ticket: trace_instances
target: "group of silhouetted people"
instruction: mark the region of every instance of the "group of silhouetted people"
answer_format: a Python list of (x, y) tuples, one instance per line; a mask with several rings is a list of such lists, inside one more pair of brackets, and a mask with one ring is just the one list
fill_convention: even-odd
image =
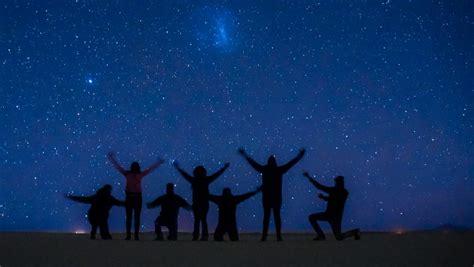
[[(224, 188), (222, 195), (214, 195), (209, 193), (209, 185), (225, 172), (229, 166), (229, 162), (214, 174), (208, 175), (206, 170), (202, 165), (195, 167), (192, 176), (182, 169), (176, 161), (173, 165), (176, 169), (192, 186), (192, 205), (174, 192), (174, 184), (170, 183), (166, 184), (166, 193), (147, 204), (147, 208), (153, 208), (161, 206), (161, 211), (155, 222), (156, 240), (164, 240), (161, 227), (168, 227), (168, 240), (177, 240), (179, 208), (192, 210), (194, 218), (193, 240), (207, 241), (209, 237), (207, 218), (210, 200), (218, 206), (218, 224), (214, 233), (214, 241), (223, 241), (226, 233), (231, 241), (239, 241), (236, 214), (237, 205), (242, 202), (261, 192), (264, 216), (261, 241), (266, 241), (271, 213), (273, 212), (277, 238), (278, 241), (282, 241), (281, 230), (282, 181), (283, 175), (291, 169), (305, 154), (305, 150), (301, 149), (297, 156), (283, 165), (278, 166), (274, 155), (269, 157), (266, 165), (262, 165), (253, 160), (241, 147), (238, 151), (256, 171), (262, 175), (262, 185), (255, 190), (241, 195), (233, 195), (230, 188)], [(131, 240), (131, 234), (132, 218), (134, 222), (134, 239), (139, 241), (140, 218), (143, 199), (142, 195), (141, 180), (162, 164), (164, 160), (159, 160), (146, 169), (142, 171), (138, 162), (133, 162), (128, 170), (121, 166), (115, 158), (115, 154), (111, 152), (108, 157), (112, 164), (126, 179), (125, 193), (126, 197), (125, 201), (118, 200), (111, 195), (112, 186), (108, 184), (97, 190), (96, 194), (88, 197), (67, 195), (68, 198), (74, 201), (91, 204), (87, 215), (91, 228), (90, 238), (95, 240), (98, 227), (102, 239), (111, 239), (108, 224), (109, 211), (114, 206), (124, 206), (126, 210), (126, 239)], [(344, 176), (336, 176), (334, 187), (325, 186), (319, 183), (306, 172), (304, 174), (316, 188), (328, 194), (327, 195), (319, 194), (320, 198), (327, 202), (326, 212), (310, 214), (309, 220), (317, 234), (315, 240), (325, 240), (325, 235), (316, 221), (328, 221), (337, 240), (342, 240), (349, 237), (360, 240), (360, 229), (355, 229), (345, 232), (341, 232), (341, 225), (343, 212), (348, 193), (344, 186)]]

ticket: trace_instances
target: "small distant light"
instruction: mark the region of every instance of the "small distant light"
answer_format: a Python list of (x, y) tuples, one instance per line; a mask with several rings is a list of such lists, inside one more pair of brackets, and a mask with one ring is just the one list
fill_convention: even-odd
[(80, 229), (78, 229), (73, 232), (76, 234), (85, 234), (86, 232), (87, 231)]
[(87, 83), (92, 84), (93, 82), (93, 81), (90, 77), (88, 80), (87, 78)]
[(400, 235), (404, 234), (404, 231), (401, 229), (399, 229), (395, 231), (395, 234)]

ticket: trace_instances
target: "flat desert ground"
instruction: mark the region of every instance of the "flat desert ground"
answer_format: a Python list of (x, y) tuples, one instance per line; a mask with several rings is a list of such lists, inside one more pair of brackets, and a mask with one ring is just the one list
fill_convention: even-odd
[(87, 234), (43, 233), (16, 233), (0, 232), (0, 267), (17, 266), (470, 266), (474, 266), (474, 232), (414, 232), (401, 234), (385, 233), (362, 233), (362, 239), (358, 241), (351, 240), (335, 241), (333, 236), (328, 235), (328, 240), (323, 242), (312, 241), (313, 234), (284, 234), (284, 242), (276, 242), (273, 236), (266, 242), (259, 242), (259, 234), (241, 234), (239, 242), (190, 241), (190, 234), (184, 233), (179, 235), (180, 241), (173, 242), (165, 241), (153, 241), (154, 235), (150, 233), (143, 234), (140, 241), (125, 241), (122, 234), (116, 233), (113, 240), (89, 240)]

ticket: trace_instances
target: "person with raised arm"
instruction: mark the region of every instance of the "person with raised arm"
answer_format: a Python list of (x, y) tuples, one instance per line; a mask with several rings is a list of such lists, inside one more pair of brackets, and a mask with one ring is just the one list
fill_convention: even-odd
[(142, 205), (142, 193), (141, 182), (143, 178), (164, 163), (165, 160), (159, 159), (142, 172), (139, 163), (135, 161), (131, 163), (130, 170), (126, 170), (123, 166), (119, 164), (115, 157), (115, 153), (113, 152), (108, 153), (108, 158), (113, 165), (126, 179), (126, 185), (125, 189), (126, 197), (126, 232), (127, 230), (126, 240), (131, 240), (131, 231), (132, 215), (134, 219), (134, 236), (135, 240), (139, 240), (140, 220), (141, 211)]
[(209, 185), (219, 177), (228, 168), (230, 164), (226, 163), (223, 168), (222, 168), (212, 175), (208, 176), (205, 168), (201, 165), (195, 167), (194, 171), (192, 176), (180, 168), (179, 164), (175, 161), (173, 164), (180, 174), (191, 184), (192, 188), (192, 198), (193, 202), (192, 206), (194, 218), (194, 222), (193, 241), (199, 240), (200, 228), (200, 223), (202, 226), (202, 230), (201, 241), (207, 241), (209, 236), (208, 232), (207, 215), (209, 208)]
[(299, 161), (301, 160), (305, 153), (305, 149), (301, 149), (296, 157), (285, 164), (278, 166), (276, 161), (276, 157), (272, 155), (269, 157), (266, 165), (262, 165), (258, 163), (247, 154), (242, 147), (238, 151), (256, 171), (262, 175), (262, 202), (264, 211), (263, 226), (261, 241), (266, 241), (267, 237), (270, 217), (272, 210), (274, 218), (277, 237), (277, 241), (282, 241), (281, 228), (281, 216), (280, 216), (282, 201), (282, 178), (285, 173)]
[(178, 221), (179, 209), (183, 208), (187, 210), (191, 210), (192, 208), (190, 204), (184, 199), (180, 196), (174, 193), (174, 189), (175, 185), (169, 182), (166, 186), (166, 194), (163, 195), (155, 199), (154, 201), (147, 203), (147, 208), (151, 209), (156, 207), (161, 206), (160, 215), (156, 218), (155, 223), (155, 232), (157, 236), (155, 240), (162, 241), (163, 239), (163, 235), (161, 229), (162, 226), (167, 226), (169, 233), (168, 240), (173, 241), (177, 241), (178, 225)]
[(101, 237), (104, 240), (112, 239), (112, 236), (110, 234), (108, 224), (109, 210), (114, 206), (125, 206), (125, 202), (118, 200), (111, 195), (112, 190), (112, 186), (108, 184), (97, 190), (96, 194), (89, 196), (83, 196), (65, 195), (65, 197), (73, 201), (83, 203), (90, 204), (90, 207), (87, 213), (87, 217), (89, 222), (91, 226), (90, 239), (96, 239), (97, 228), (99, 228)]
[(331, 187), (325, 186), (318, 182), (306, 172), (302, 174), (308, 178), (309, 182), (313, 184), (318, 189), (328, 194), (328, 195), (320, 194), (317, 196), (328, 204), (325, 212), (311, 214), (308, 218), (317, 235), (313, 240), (318, 241), (325, 240), (325, 235), (317, 221), (327, 221), (331, 227), (335, 237), (338, 240), (343, 240), (352, 236), (356, 240), (360, 240), (360, 229), (355, 229), (345, 232), (341, 232), (341, 225), (345, 203), (349, 194), (344, 185), (344, 176), (339, 176), (335, 177), (335, 186)]
[(209, 194), (209, 200), (217, 205), (218, 205), (218, 224), (215, 231), (214, 236), (214, 241), (224, 241), (223, 236), (227, 233), (231, 241), (239, 241), (237, 224), (236, 217), (236, 213), (237, 205), (246, 200), (252, 197), (262, 190), (261, 186), (254, 191), (239, 195), (233, 195), (230, 188), (224, 188), (221, 196)]

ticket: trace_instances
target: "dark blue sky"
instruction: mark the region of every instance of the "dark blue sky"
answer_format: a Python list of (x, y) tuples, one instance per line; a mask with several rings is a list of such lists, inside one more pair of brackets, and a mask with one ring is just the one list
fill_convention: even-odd
[[(324, 209), (324, 203), (317, 198), (317, 192), (301, 174), (304, 169), (316, 175), (322, 183), (332, 185), (334, 175), (345, 175), (349, 194), (343, 226), (377, 230), (430, 228), (446, 222), (474, 226), (473, 101), (473, 63), (474, 9), (471, 1), (364, 1), (350, 4), (346, 1), (144, 1), (136, 5), (134, 1), (77, 1), (5, 1), (0, 8), (0, 125), (0, 230), (51, 230), (72, 231), (89, 228), (85, 216), (87, 206), (65, 200), (62, 193), (91, 194), (104, 183), (113, 184), (115, 197), (124, 198), (124, 180), (107, 161), (105, 155), (110, 150), (117, 151), (119, 160), (127, 167), (133, 159), (146, 166), (161, 156), (168, 162), (142, 182), (146, 202), (165, 192), (165, 183), (176, 182), (176, 192), (190, 200), (191, 188), (170, 165), (176, 158), (187, 171), (202, 163), (211, 173), (230, 161), (230, 169), (210, 187), (212, 193), (220, 193), (225, 186), (230, 186), (234, 193), (245, 193), (260, 184), (260, 177), (235, 151), (243, 145), (254, 158), (263, 163), (272, 152), (281, 164), (293, 157), (302, 146), (309, 152), (284, 178), (283, 230), (311, 230), (307, 215)], [(254, 231), (261, 228), (262, 209), (260, 195), (240, 205), (238, 212), (239, 225), (243, 230)], [(115, 207), (110, 214), (112, 230), (124, 230), (124, 210)], [(151, 230), (158, 210), (145, 210), (142, 219), (145, 229)], [(191, 230), (192, 215), (186, 211), (181, 211), (180, 224), (184, 230)], [(211, 230), (216, 224), (216, 207), (212, 203), (209, 218)]]

